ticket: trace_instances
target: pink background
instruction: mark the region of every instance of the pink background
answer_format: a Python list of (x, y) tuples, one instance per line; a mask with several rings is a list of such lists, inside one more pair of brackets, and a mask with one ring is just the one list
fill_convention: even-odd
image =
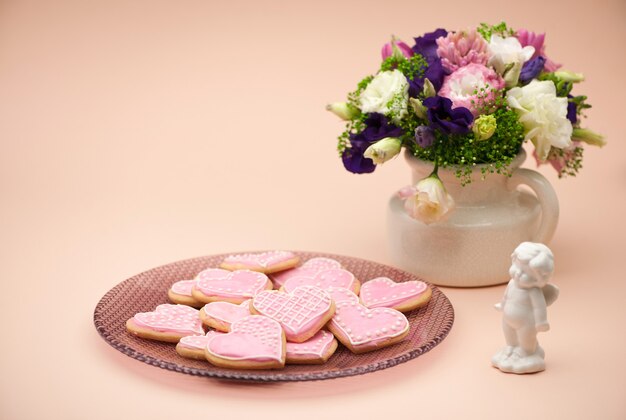
[[(624, 244), (626, 200), (626, 148), (623, 137), (626, 4), (622, 1), (387, 1), (317, 2), (263, 1), (14, 1), (0, 1), (0, 270), (4, 291), (1, 308), (3, 336), (0, 363), (0, 419), (171, 418), (176, 413), (197, 418), (321, 418), (360, 417), (415, 418), (626, 418), (626, 369)], [(539, 337), (547, 354), (548, 371), (530, 376), (505, 375), (489, 366), (489, 357), (503, 344), (499, 314), (491, 307), (502, 296), (503, 286), (469, 290), (443, 288), (455, 307), (457, 320), (448, 338), (431, 352), (401, 366), (364, 376), (330, 381), (261, 386), (219, 382), (164, 371), (130, 359), (105, 344), (92, 325), (92, 312), (101, 295), (125, 278), (158, 265), (195, 256), (250, 249), (292, 249), (330, 252), (388, 263), (384, 223), (387, 197), (409, 182), (409, 170), (401, 159), (386, 164), (370, 177), (347, 174), (335, 153), (335, 140), (344, 125), (324, 109), (326, 102), (343, 100), (359, 79), (378, 68), (380, 47), (393, 34), (406, 40), (439, 27), (454, 29), (503, 20), (515, 27), (547, 32), (548, 55), (589, 79), (574, 91), (588, 95), (592, 105), (586, 125), (606, 134), (609, 144), (605, 149), (586, 148), (583, 172), (576, 178), (559, 180), (548, 166), (540, 169), (554, 184), (562, 205), (560, 224), (552, 244), (558, 266), (553, 280), (561, 289), (561, 297), (548, 313), (553, 330)]]

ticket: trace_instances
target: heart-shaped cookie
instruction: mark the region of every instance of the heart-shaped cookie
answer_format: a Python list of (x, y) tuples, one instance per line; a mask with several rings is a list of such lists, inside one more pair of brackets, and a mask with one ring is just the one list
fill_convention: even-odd
[(178, 354), (184, 357), (201, 360), (206, 360), (205, 351), (206, 346), (211, 339), (217, 335), (222, 333), (212, 330), (205, 335), (191, 336), (182, 337), (176, 346), (176, 350)]
[(331, 288), (326, 289), (336, 305), (342, 302), (352, 302), (359, 303), (359, 297), (351, 291), (347, 289), (343, 288), (329, 287)]
[(205, 325), (209, 326), (217, 330), (226, 332), (230, 331), (230, 328), (233, 323), (250, 315), (250, 310), (249, 305), (252, 300), (247, 300), (238, 305), (228, 302), (212, 302), (205, 305), (200, 311), (200, 317)]
[(341, 343), (355, 353), (361, 353), (385, 347), (400, 341), (409, 333), (409, 323), (406, 317), (399, 311), (389, 308), (381, 308), (369, 309), (359, 303), (346, 301), (338, 304), (335, 314), (327, 326)]
[(168, 296), (170, 300), (174, 303), (178, 304), (182, 304), (195, 307), (200, 307), (204, 304), (192, 297), (192, 289), (195, 283), (195, 280), (182, 280), (176, 282), (172, 285), (168, 291)]
[(300, 343), (287, 342), (286, 346), (286, 364), (321, 364), (326, 362), (330, 356), (334, 353), (338, 346), (337, 341), (332, 333), (322, 329), (309, 339), (304, 342)]
[(417, 280), (398, 283), (386, 277), (379, 277), (366, 282), (362, 285), (360, 297), (362, 304), (369, 308), (388, 307), (404, 312), (417, 308), (426, 304), (430, 299), (432, 292), (429, 286), (425, 283)]
[(289, 293), (301, 286), (308, 285), (315, 286), (326, 290), (331, 287), (336, 288), (344, 288), (350, 290), (356, 294), (358, 294), (360, 287), (360, 283), (350, 271), (339, 268), (320, 271), (310, 276), (295, 276), (288, 279), (283, 285), (284, 291)]
[(317, 257), (308, 260), (298, 267), (297, 267), (272, 274), (270, 277), (274, 283), (276, 289), (280, 289), (289, 278), (298, 276), (311, 277), (321, 271), (332, 269), (341, 268), (341, 264), (339, 261), (329, 258), (321, 257)]
[(282, 368), (285, 363), (286, 345), (284, 333), (279, 323), (272, 319), (263, 316), (251, 315), (232, 324), (231, 332), (216, 335), (208, 341), (205, 351), (205, 355), (208, 361), (217, 366), (229, 368), (260, 369)]
[(324, 290), (314, 286), (300, 286), (290, 294), (274, 290), (260, 292), (252, 299), (251, 311), (277, 320), (283, 328), (288, 341), (295, 342), (303, 342), (315, 335), (328, 321), (334, 313), (335, 306), (329, 294)]
[(260, 291), (272, 288), (272, 283), (265, 274), (248, 270), (238, 270), (233, 272), (221, 269), (212, 268), (200, 272), (196, 277), (196, 282), (192, 290), (192, 296), (196, 299), (202, 302), (207, 303), (215, 301), (224, 301), (238, 304), (253, 297)]
[(204, 335), (204, 331), (202, 327), (202, 322), (199, 316), (199, 311), (188, 306), (175, 304), (163, 304), (156, 307), (155, 311), (137, 313), (126, 322), (127, 331), (135, 335), (144, 338), (170, 342), (178, 342), (182, 337), (192, 335)]
[(220, 265), (221, 268), (232, 270), (246, 269), (260, 272), (268, 274), (292, 268), (296, 266), (299, 262), (299, 257), (292, 252), (288, 251), (267, 251), (269, 252), (252, 253), (234, 254), (226, 257)]

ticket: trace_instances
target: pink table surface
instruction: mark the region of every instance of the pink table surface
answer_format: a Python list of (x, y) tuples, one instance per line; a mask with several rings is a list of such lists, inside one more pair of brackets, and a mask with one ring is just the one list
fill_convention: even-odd
[[(527, 418), (626, 418), (625, 281), (626, 148), (623, 136), (626, 9), (623, 2), (524, 1), (517, 4), (494, 1), (424, 3), (392, 1), (382, 2), (347, 2), (77, 1), (0, 3), (0, 271), (5, 294), (0, 307), (3, 328), (0, 367), (0, 419), (211, 418), (253, 419), (314, 418)], [(257, 385), (229, 383), (172, 373), (132, 360), (105, 344), (92, 325), (92, 311), (102, 295), (120, 281), (155, 266), (190, 257), (247, 249), (292, 249), (329, 252), (390, 263), (385, 244), (386, 198), (409, 181), (408, 168), (400, 158), (367, 177), (345, 173), (333, 148), (343, 124), (323, 109), (327, 102), (339, 100), (379, 64), (379, 47), (393, 34), (406, 40), (437, 27), (456, 28), (504, 19), (514, 27), (546, 31), (549, 57), (589, 77), (575, 92), (587, 94), (593, 107), (585, 124), (607, 135), (609, 145), (603, 150), (586, 148), (583, 172), (575, 179), (558, 180), (549, 167), (541, 168), (557, 190), (562, 206), (560, 223), (552, 244), (557, 266), (553, 280), (561, 289), (561, 297), (548, 313), (553, 330), (539, 337), (547, 354), (548, 371), (530, 376), (505, 375), (489, 366), (489, 356), (503, 344), (499, 314), (491, 307), (502, 296), (503, 286), (475, 289), (443, 289), (456, 309), (456, 322), (448, 338), (430, 353), (397, 367), (364, 376), (322, 382)]]

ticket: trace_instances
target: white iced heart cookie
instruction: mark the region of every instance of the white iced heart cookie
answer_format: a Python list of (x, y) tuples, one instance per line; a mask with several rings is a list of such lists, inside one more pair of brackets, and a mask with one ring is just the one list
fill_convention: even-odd
[(397, 283), (386, 277), (379, 277), (366, 282), (362, 285), (361, 290), (360, 298), (363, 305), (369, 308), (386, 307), (395, 309), (404, 312), (412, 310), (427, 304), (433, 294), (430, 288), (426, 283), (417, 280)]
[(267, 251), (269, 252), (235, 254), (227, 256), (220, 265), (220, 267), (229, 270), (240, 270), (245, 269), (264, 273), (268, 274), (292, 268), (296, 266), (299, 262), (299, 257), (292, 252), (288, 251)]
[(126, 322), (127, 331), (139, 337), (169, 342), (178, 342), (182, 337), (192, 335), (204, 335), (204, 330), (202, 327), (202, 322), (199, 316), (199, 311), (188, 306), (175, 304), (163, 304), (156, 307), (155, 311), (137, 313)]
[(265, 274), (248, 270), (239, 270), (231, 272), (227, 270), (211, 268), (200, 272), (196, 277), (196, 282), (192, 290), (192, 294), (194, 298), (202, 302), (207, 303), (217, 301), (224, 301), (238, 304), (253, 297), (260, 291), (272, 288), (272, 283)]

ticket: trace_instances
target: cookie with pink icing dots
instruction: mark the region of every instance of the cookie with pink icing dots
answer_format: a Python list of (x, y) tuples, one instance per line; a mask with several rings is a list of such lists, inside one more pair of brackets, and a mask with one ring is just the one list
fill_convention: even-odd
[(316, 286), (325, 290), (329, 288), (344, 288), (350, 290), (356, 294), (358, 294), (361, 286), (360, 283), (351, 272), (340, 268), (324, 270), (308, 276), (301, 275), (292, 277), (286, 280), (283, 285), (282, 289), (288, 293), (294, 290), (298, 287), (306, 285)]
[(233, 271), (245, 269), (260, 272), (267, 274), (289, 269), (298, 265), (300, 258), (292, 252), (288, 251), (267, 251), (269, 252), (235, 254), (227, 256), (220, 265), (221, 268)]
[(231, 271), (215, 268), (210, 268), (199, 273), (196, 277), (196, 282), (192, 289), (192, 295), (195, 299), (204, 303), (208, 303), (216, 301), (223, 301), (238, 304), (251, 298), (261, 291), (274, 288), (272, 283), (265, 274), (248, 270), (243, 270)]
[(185, 305), (173, 304), (160, 304), (153, 312), (142, 312), (136, 314), (126, 322), (126, 328), (130, 333), (139, 337), (161, 341), (177, 343), (182, 337), (196, 335), (203, 335), (205, 334), (199, 314), (198, 310)]
[(382, 348), (396, 343), (404, 339), (409, 331), (409, 323), (406, 317), (399, 311), (389, 308), (378, 308), (370, 309), (354, 301), (344, 301), (337, 304), (335, 315), (328, 324), (329, 330), (335, 335), (337, 339), (354, 353), (362, 353)]
[(186, 305), (198, 308), (202, 307), (205, 304), (197, 300), (192, 296), (192, 289), (195, 283), (195, 280), (183, 280), (175, 282), (168, 291), (168, 297), (173, 303)]
[(326, 330), (322, 329), (309, 339), (304, 342), (300, 343), (287, 342), (286, 346), (286, 364), (323, 364), (332, 356), (338, 347), (338, 343), (333, 334)]
[(342, 268), (341, 263), (338, 261), (330, 258), (320, 257), (316, 257), (308, 260), (300, 266), (294, 268), (271, 274), (270, 277), (274, 284), (276, 289), (280, 289), (289, 278), (298, 276), (311, 277), (315, 275), (319, 272), (331, 269), (335, 269)]
[(200, 317), (205, 325), (224, 332), (229, 332), (232, 324), (237, 321), (251, 315), (249, 307), (251, 300), (247, 300), (238, 305), (228, 302), (212, 302), (205, 305), (200, 311)]
[(205, 349), (205, 357), (210, 363), (220, 367), (242, 369), (274, 369), (284, 367), (286, 358), (286, 344), (285, 335), (281, 326), (277, 321), (267, 317), (256, 315), (251, 315), (232, 324), (230, 333), (220, 333), (209, 339)]
[(335, 305), (328, 292), (314, 286), (300, 286), (289, 293), (273, 290), (260, 292), (252, 299), (251, 312), (269, 317), (279, 322), (283, 328), (288, 341), (293, 342), (304, 342), (316, 334), (330, 319), (334, 315)]
[(205, 335), (191, 336), (183, 337), (176, 346), (176, 352), (183, 357), (200, 360), (206, 360), (205, 349), (209, 340), (218, 335), (223, 333), (212, 330)]
[(427, 304), (432, 296), (432, 291), (428, 285), (424, 282), (415, 280), (398, 283), (387, 277), (381, 277), (367, 281), (362, 285), (360, 297), (362, 304), (369, 308), (387, 307), (395, 309), (402, 312), (406, 312), (418, 308)]

